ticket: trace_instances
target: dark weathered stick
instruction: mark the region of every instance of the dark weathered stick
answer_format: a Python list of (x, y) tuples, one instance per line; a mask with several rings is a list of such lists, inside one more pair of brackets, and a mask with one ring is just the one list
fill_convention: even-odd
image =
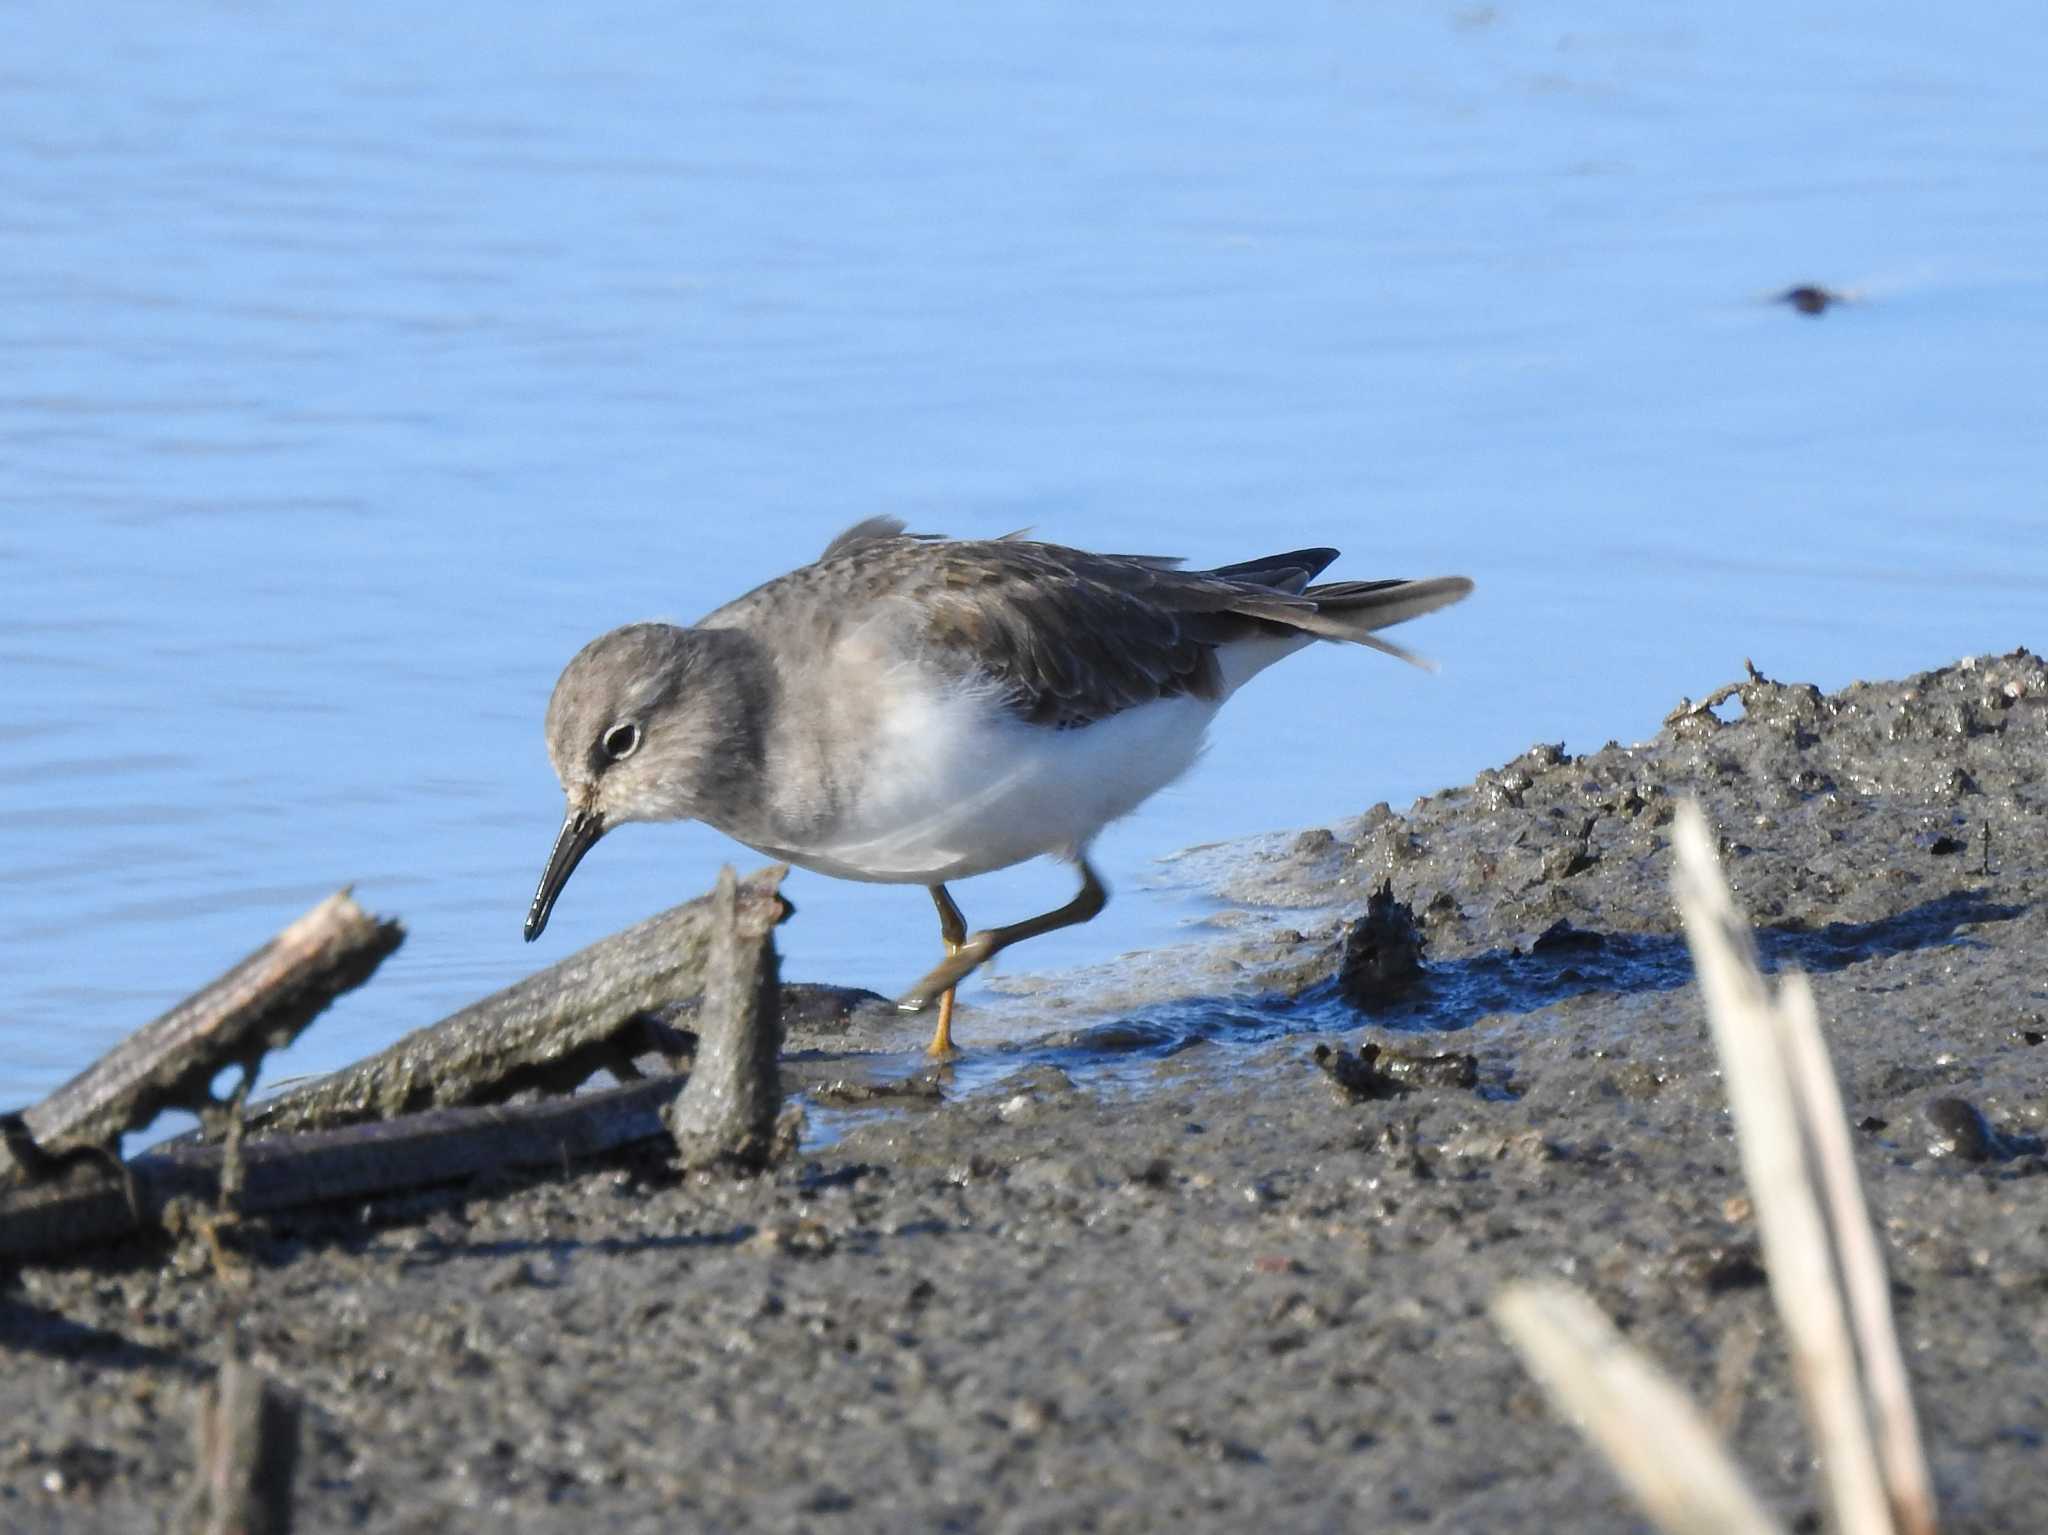
[(223, 976), (128, 1037), (83, 1072), (37, 1104), (10, 1118), (16, 1133), (0, 1164), (31, 1175), (40, 1170), (39, 1155), (54, 1158), (92, 1147), (112, 1152), (124, 1132), (146, 1125), (165, 1107), (205, 1108), (212, 1104), (211, 1082), (223, 1067), (237, 1063), (251, 1073), (264, 1053), (287, 1044), (338, 995), (364, 982), (404, 938), (401, 924), (368, 915), (345, 890), (320, 903)]
[(300, 1411), (298, 1401), (250, 1365), (231, 1357), (201, 1404), (197, 1433), (198, 1479), (190, 1528), (198, 1535), (288, 1535), (292, 1521), (292, 1484), (300, 1440)]
[[(265, 1132), (329, 1127), (390, 1118), (427, 1109), (501, 1101), (530, 1086), (566, 1091), (606, 1060), (599, 1058), (637, 1016), (684, 995), (702, 992), (706, 967), (722, 931), (710, 897), (699, 897), (589, 947), (553, 966), (402, 1039), (374, 1057), (255, 1107), (250, 1114), (251, 1128)], [(738, 881), (736, 898), (746, 926), (760, 946), (791, 909), (777, 892), (787, 867), (777, 864)]]
[(718, 929), (704, 965), (702, 1001), (697, 1016), (699, 1043), (687, 1086), (664, 1114), (685, 1168), (727, 1163), (748, 1167), (764, 1167), (775, 1154), (777, 1121), (782, 1102), (779, 1059), (783, 1039), (778, 962), (772, 939), (773, 922), (764, 908), (740, 902), (731, 870), (726, 868), (711, 898), (711, 920)]
[[(540, 1103), (441, 1110), (339, 1129), (250, 1139), (241, 1146), (243, 1186), (237, 1209), (259, 1214), (326, 1201), (393, 1193), (501, 1169), (552, 1168), (665, 1133), (659, 1111), (681, 1090), (682, 1077), (669, 1076)], [(0, 1257), (66, 1251), (157, 1227), (170, 1200), (181, 1196), (210, 1204), (219, 1197), (224, 1148), (185, 1141), (144, 1154), (129, 1163), (83, 1162), (52, 1180), (0, 1192)]]

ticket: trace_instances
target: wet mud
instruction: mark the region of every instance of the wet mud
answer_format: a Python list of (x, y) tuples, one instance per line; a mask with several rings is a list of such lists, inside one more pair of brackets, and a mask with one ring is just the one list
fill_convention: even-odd
[(1581, 1285), (1716, 1414), (1742, 1463), (1793, 1528), (1816, 1528), (1816, 1488), (1702, 1017), (1667, 890), (1674, 799), (1701, 797), (1769, 962), (1810, 971), (1856, 1133), (1950, 1532), (2038, 1529), (2048, 1487), (2048, 671), (2024, 651), (1833, 694), (1756, 677), (1673, 716), (1645, 743), (1574, 757), (1544, 746), (1412, 807), (1180, 859), (1179, 877), (1214, 889), (1218, 913), (1204, 943), (1095, 975), (1028, 982), (1007, 1006), (1040, 1017), (1035, 1031), (931, 1074), (886, 1009), (829, 1009), (791, 1021), (784, 1080), (814, 1087), (806, 1149), (765, 1173), (679, 1172), (657, 1146), (566, 1177), (468, 1186), (21, 1268), (0, 1278), (0, 1530), (157, 1529), (188, 1487), (194, 1406), (229, 1342), (303, 1399), (300, 1530), (1234, 1530), (1639, 1531), (1642, 1522), (1521, 1371), (1484, 1309), (1506, 1279), (1555, 1273)]

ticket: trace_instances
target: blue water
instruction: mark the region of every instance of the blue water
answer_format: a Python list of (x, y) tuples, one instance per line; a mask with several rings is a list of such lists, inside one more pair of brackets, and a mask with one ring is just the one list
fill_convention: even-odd
[[(12, 6), (0, 71), (0, 1101), (35, 1096), (341, 883), (411, 926), (408, 946), (276, 1069), (336, 1065), (706, 884), (722, 860), (758, 861), (702, 827), (631, 829), (592, 854), (536, 948), (517, 929), (560, 811), (538, 724), (558, 668), (588, 636), (627, 619), (697, 616), (879, 511), (959, 534), (1007, 532), (1219, 562), (1311, 542), (1346, 546), (1342, 575), (1470, 573), (1479, 595), (1400, 636), (1444, 663), (1437, 677), (1327, 647), (1287, 663), (1233, 703), (1206, 763), (1102, 843), (1118, 899), (1101, 921), (1013, 955), (1014, 969), (1078, 965), (1168, 938), (1193, 908), (1150, 864), (1187, 843), (1327, 820), (1463, 780), (1536, 740), (1640, 739), (1674, 703), (1757, 666), (1832, 686), (2028, 642), (2044, 633), (2048, 292), (2048, 32), (2031, 6), (1732, 5), (1688, 19), (1631, 5), (1263, 6), (435, 7)], [(788, 973), (898, 990), (934, 958), (925, 896), (798, 875)], [(963, 886), (969, 918), (999, 921), (1065, 899), (1066, 873), (1039, 868)], [(1810, 280), (1856, 300), (1816, 319), (1766, 300)]]

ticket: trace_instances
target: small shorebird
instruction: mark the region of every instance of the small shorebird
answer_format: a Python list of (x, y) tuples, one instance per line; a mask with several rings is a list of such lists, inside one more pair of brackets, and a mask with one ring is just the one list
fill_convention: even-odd
[[(1095, 835), (1188, 769), (1219, 706), (1257, 671), (1319, 639), (1350, 641), (1415, 661), (1375, 631), (1448, 605), (1472, 590), (1464, 577), (1309, 584), (1338, 554), (1327, 547), (1299, 550), (1206, 571), (1180, 571), (1178, 559), (1097, 554), (1023, 539), (957, 540), (905, 533), (902, 522), (876, 517), (840, 534), (816, 561), (759, 587), (690, 627), (638, 622), (597, 637), (572, 659), (556, 684), (546, 715), (547, 748), (567, 796), (567, 813), (524, 923), (526, 940), (538, 938), (569, 875), (600, 836), (625, 821), (697, 819), (774, 858), (840, 878), (927, 886), (948, 957), (899, 1000), (907, 1011), (939, 1004), (932, 1054), (950, 1052), (954, 988), (983, 962), (1014, 943), (1094, 918), (1108, 894), (1086, 854)], [(1046, 853), (1078, 868), (1082, 888), (1060, 909), (971, 935), (945, 884)]]

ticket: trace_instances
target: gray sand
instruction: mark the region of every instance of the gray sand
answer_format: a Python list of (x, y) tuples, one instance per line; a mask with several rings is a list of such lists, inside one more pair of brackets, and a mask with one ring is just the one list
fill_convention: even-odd
[[(1413, 808), (1195, 860), (1238, 906), (1215, 944), (1172, 963), (1175, 1000), (1126, 998), (1135, 1018), (1016, 1048), (1010, 1078), (941, 1104), (835, 1111), (838, 1140), (767, 1176), (677, 1175), (650, 1152), (566, 1179), (248, 1225), (228, 1239), (240, 1282), (223, 1281), (202, 1236), (22, 1271), (0, 1283), (0, 1529), (128, 1532), (157, 1528), (187, 1484), (192, 1403), (235, 1320), (252, 1358), (307, 1400), (299, 1529), (489, 1530), (1641, 1530), (1640, 1520), (1527, 1379), (1484, 1315), (1498, 1285), (1522, 1274), (1571, 1277), (1723, 1418), (1741, 1460), (1795, 1528), (1814, 1528), (1815, 1482), (1667, 889), (1671, 796), (1701, 795), (1768, 957), (1813, 971), (1893, 1271), (1902, 1329), (1950, 1532), (2038, 1530), (2048, 1495), (2048, 1121), (2041, 1088), (2048, 1057), (2048, 667), (2023, 653), (1833, 695), (1763, 683), (1636, 746), (1573, 759), (1542, 748)], [(1347, 1011), (1334, 983), (1344, 926), (1384, 877), (1429, 934), (1423, 988), (1371, 1019)], [(1314, 1047), (1372, 1041), (1404, 1053), (1472, 1052), (1478, 1081), (1354, 1103), (1314, 1065)], [(859, 1053), (875, 1042), (796, 1032), (789, 1049)]]

